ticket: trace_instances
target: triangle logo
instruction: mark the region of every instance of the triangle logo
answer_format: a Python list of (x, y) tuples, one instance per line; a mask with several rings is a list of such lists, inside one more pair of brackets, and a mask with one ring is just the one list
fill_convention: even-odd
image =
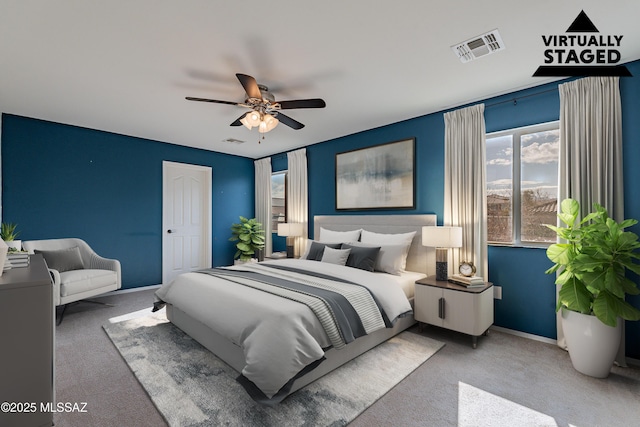
[(544, 55), (544, 65), (540, 65), (533, 75), (535, 77), (569, 77), (602, 76), (624, 77), (632, 75), (625, 65), (619, 65), (622, 55), (619, 49), (623, 35), (615, 34), (610, 35), (594, 34), (600, 32), (582, 9), (564, 34), (555, 34), (542, 35), (542, 39), (545, 46)]
[(566, 33), (577, 32), (582, 33), (599, 32), (593, 23), (583, 10), (580, 13), (567, 30)]

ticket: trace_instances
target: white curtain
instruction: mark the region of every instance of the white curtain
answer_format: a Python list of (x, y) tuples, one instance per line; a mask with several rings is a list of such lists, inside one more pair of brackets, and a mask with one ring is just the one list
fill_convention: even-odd
[[(591, 211), (595, 202), (605, 207), (611, 217), (617, 221), (624, 220), (622, 137), (622, 111), (618, 77), (589, 77), (559, 85), (560, 101), (559, 201), (569, 197), (580, 202), (582, 217)], [(557, 319), (557, 342), (560, 347), (566, 348), (561, 322), (561, 315), (559, 311)], [(624, 366), (624, 338), (620, 348), (617, 361)]]
[(486, 182), (485, 160), (486, 156), (486, 143), (484, 113), (484, 103), (445, 113), (445, 192), (443, 225), (463, 227), (463, 247), (449, 251), (449, 274), (456, 273), (460, 261), (471, 261), (477, 267), (477, 275), (488, 281)]
[(305, 247), (308, 236), (308, 193), (306, 148), (288, 153), (288, 176), (287, 199), (287, 222), (292, 223), (302, 223), (303, 235), (294, 239), (294, 256), (298, 257), (302, 254)]
[(270, 157), (254, 161), (255, 173), (255, 218), (262, 224), (265, 231), (265, 242), (264, 255), (268, 257), (272, 252), (272, 209), (271, 186), (271, 178), (272, 170)]

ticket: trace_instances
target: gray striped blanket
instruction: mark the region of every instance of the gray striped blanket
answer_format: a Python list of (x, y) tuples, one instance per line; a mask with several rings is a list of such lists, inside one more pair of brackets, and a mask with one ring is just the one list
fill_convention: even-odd
[(208, 269), (199, 271), (240, 285), (247, 286), (305, 304), (312, 310), (322, 325), (333, 347), (339, 349), (360, 336), (366, 335), (386, 327), (381, 309), (368, 289), (360, 285), (335, 279), (300, 273), (296, 271), (271, 267), (256, 263), (248, 263), (240, 268), (236, 267), (232, 269), (220, 268)]

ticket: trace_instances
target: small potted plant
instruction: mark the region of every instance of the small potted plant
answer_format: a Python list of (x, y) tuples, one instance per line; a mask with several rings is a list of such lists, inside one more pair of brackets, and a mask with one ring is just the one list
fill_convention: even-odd
[(20, 233), (17, 229), (17, 224), (13, 223), (4, 223), (4, 222), (0, 224), (0, 238), (6, 243), (9, 248), (9, 252), (14, 252), (21, 251), (21, 241), (16, 239)]
[(605, 208), (594, 203), (594, 211), (583, 218), (579, 218), (580, 207), (577, 201), (567, 198), (561, 202), (561, 210), (558, 217), (566, 227), (546, 226), (555, 231), (563, 242), (551, 245), (547, 250), (547, 257), (556, 264), (545, 272), (558, 274), (555, 283), (560, 286), (556, 311), (562, 309), (562, 324), (570, 357), (575, 369), (590, 376), (601, 378), (608, 376), (622, 338), (621, 319), (640, 320), (640, 310), (625, 301), (625, 294), (636, 295), (640, 293), (636, 283), (626, 277), (627, 270), (640, 275), (639, 255), (640, 243), (636, 234), (624, 229), (637, 224), (636, 220), (628, 219), (619, 223), (609, 217)]
[(261, 223), (254, 218), (250, 219), (240, 216), (240, 222), (232, 224), (231, 229), (232, 237), (228, 240), (237, 242), (235, 246), (237, 250), (233, 258), (242, 262), (247, 262), (256, 256), (256, 252), (262, 250), (265, 245), (265, 233)]

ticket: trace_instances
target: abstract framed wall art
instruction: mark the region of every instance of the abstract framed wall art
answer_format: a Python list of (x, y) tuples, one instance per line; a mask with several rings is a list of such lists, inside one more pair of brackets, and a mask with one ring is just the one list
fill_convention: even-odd
[(415, 209), (415, 138), (411, 138), (366, 148), (336, 154), (336, 210), (398, 209)]

